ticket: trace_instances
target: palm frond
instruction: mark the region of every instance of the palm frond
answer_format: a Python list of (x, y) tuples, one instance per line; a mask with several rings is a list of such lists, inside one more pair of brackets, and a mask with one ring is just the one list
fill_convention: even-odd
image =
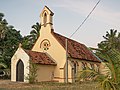
[(95, 80), (99, 74), (99, 72), (97, 72), (93, 69), (91, 69), (88, 67), (85, 68), (87, 69), (80, 71), (79, 71), (77, 76), (78, 80), (79, 81), (84, 80), (82, 81), (87, 80)]
[(105, 79), (100, 83), (101, 87), (105, 90), (116, 90), (115, 84), (110, 80), (107, 78)]
[(7, 64), (6, 66), (5, 64), (1, 62), (0, 65), (0, 69), (5, 68), (7, 68)]

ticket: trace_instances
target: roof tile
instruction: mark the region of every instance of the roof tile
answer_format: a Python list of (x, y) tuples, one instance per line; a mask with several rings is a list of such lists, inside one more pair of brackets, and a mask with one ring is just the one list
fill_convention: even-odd
[(85, 45), (80, 43), (68, 38), (54, 32), (52, 32), (53, 35), (64, 48), (66, 47), (65, 43), (67, 38), (68, 43), (68, 53), (70, 56), (70, 57), (78, 59), (88, 60), (89, 61), (99, 62), (101, 61), (97, 59), (93, 54)]
[(46, 53), (38, 52), (33, 51), (29, 50), (25, 50), (25, 51), (30, 57), (34, 63), (36, 63), (46, 65), (56, 65), (56, 64), (51, 58), (46, 55)]

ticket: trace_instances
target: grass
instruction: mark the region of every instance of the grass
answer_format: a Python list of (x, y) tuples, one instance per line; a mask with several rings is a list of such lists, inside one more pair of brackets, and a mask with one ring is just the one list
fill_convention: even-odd
[(49, 82), (40, 82), (42, 83), (31, 84), (27, 84), (23, 83), (15, 84), (17, 83), (6, 85), (7, 86), (2, 85), (5, 87), (1, 87), (0, 85), (0, 90), (101, 90), (103, 89), (99, 89), (97, 86), (97, 83), (93, 82), (89, 83), (80, 83), (82, 84), (78, 83), (71, 83), (73, 84), (69, 83), (70, 84), (63, 83)]

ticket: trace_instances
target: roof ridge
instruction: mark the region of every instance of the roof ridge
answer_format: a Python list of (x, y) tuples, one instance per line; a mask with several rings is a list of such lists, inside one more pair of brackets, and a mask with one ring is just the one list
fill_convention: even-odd
[(92, 52), (88, 49), (88, 47), (83, 44), (81, 44), (81, 43), (74, 40), (66, 37), (57, 33), (53, 32), (52, 33), (53, 35), (57, 40), (63, 47), (66, 51), (66, 40), (64, 39), (68, 39), (68, 51), (67, 51), (69, 55), (71, 58), (84, 59), (89, 61), (100, 62), (97, 57), (94, 56)]
[(23, 49), (25, 51), (29, 51), (37, 53), (44, 53), (46, 52), (41, 52), (29, 50)]
[(77, 41), (73, 39), (67, 37), (55, 32), (52, 32), (59, 35), (67, 39), (75, 42), (85, 46), (84, 44)]

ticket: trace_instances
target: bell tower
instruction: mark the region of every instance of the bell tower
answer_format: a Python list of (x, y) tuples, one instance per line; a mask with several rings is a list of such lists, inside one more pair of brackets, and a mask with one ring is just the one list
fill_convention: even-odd
[(44, 29), (46, 28), (49, 29), (47, 28), (52, 29), (53, 29), (53, 25), (52, 27), (53, 23), (53, 19), (52, 21), (54, 13), (53, 13), (46, 5), (40, 15), (41, 23), (41, 29), (44, 28)]

